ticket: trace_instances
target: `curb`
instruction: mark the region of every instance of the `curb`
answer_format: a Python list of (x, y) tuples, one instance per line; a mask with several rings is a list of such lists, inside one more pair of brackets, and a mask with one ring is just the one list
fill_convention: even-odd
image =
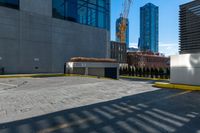
[(120, 76), (120, 78), (133, 79), (147, 80), (155, 80), (160, 81), (158, 80), (163, 81), (169, 81), (169, 79), (153, 78), (143, 77), (127, 76)]
[(18, 75), (0, 75), (0, 78), (27, 78), (42, 77), (59, 77), (70, 76), (72, 75), (62, 74), (20, 74)]
[[(99, 77), (95, 76), (86, 75), (72, 74), (62, 74), (56, 73), (58, 74), (26, 74), (12, 75), (0, 75), (0, 79), (7, 78), (40, 78), (55, 77), (74, 77), (76, 76), (86, 78), (97, 78)], [(103, 79), (109, 79), (111, 78), (100, 77), (99, 78)]]
[(160, 82), (156, 82), (153, 86), (154, 87), (161, 88), (176, 89), (186, 90), (195, 91), (200, 91), (200, 86), (185, 85), (179, 84), (173, 84)]

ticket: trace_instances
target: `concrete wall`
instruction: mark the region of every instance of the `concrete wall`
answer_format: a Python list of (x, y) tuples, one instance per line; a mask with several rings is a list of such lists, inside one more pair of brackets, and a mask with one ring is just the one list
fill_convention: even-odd
[[(20, 38), (19, 31), (20, 33), (19, 27), (20, 23), (19, 22), (19, 17), (20, 15), (18, 11), (9, 9), (7, 8), (0, 7), (0, 59), (1, 57), (0, 64), (0, 69), (3, 65), (4, 68), (5, 66), (7, 70), (8, 68), (10, 72), (14, 72), (18, 70), (19, 56), (19, 44)], [(13, 65), (16, 65), (14, 68)]]
[(85, 75), (85, 68), (73, 68), (73, 74), (78, 74)]
[(0, 68), (4, 67), (6, 73), (39, 73), (60, 72), (64, 72), (64, 63), (68, 61), (72, 57), (76, 56), (93, 57), (109, 57), (109, 47), (110, 33), (106, 30), (88, 26), (75, 23), (58, 19), (52, 18), (52, 0), (20, 0), (20, 10), (12, 9), (0, 6)]
[(196, 85), (200, 85), (200, 53), (198, 54), (185, 54), (181, 55), (171, 56), (171, 78), (170, 82), (173, 83), (181, 84)]
[(20, 0), (20, 10), (23, 11), (27, 12), (32, 13), (43, 15), (51, 17), (52, 15), (52, 0)]
[[(52, 24), (52, 47), (53, 51), (52, 56), (54, 62), (52, 67), (53, 71), (59, 70), (64, 68), (64, 63), (68, 61), (71, 57), (77, 56), (92, 57), (106, 57), (107, 51), (107, 38), (108, 40), (107, 31), (105, 30), (96, 28), (75, 23), (65, 21), (57, 19), (53, 19)], [(63, 64), (57, 65), (60, 63), (58, 62), (63, 62)]]
[[(106, 76), (105, 73), (105, 68), (116, 68), (117, 70), (117, 74), (116, 72), (117, 76), (116, 74), (117, 79), (119, 79), (119, 64), (117, 63), (101, 62), (67, 62), (66, 65), (66, 71), (67, 73), (80, 74), (90, 75), (97, 76), (105, 77)], [(81, 69), (82, 68), (84, 69)]]
[(105, 68), (88, 68), (88, 75), (97, 76), (104, 77), (105, 75)]
[[(103, 68), (89, 68), (77, 67), (72, 69), (74, 70), (70, 72), (74, 74), (79, 74), (83, 75), (87, 74), (85, 75), (97, 76), (104, 77), (105, 75), (105, 69)], [(87, 68), (88, 70), (87, 71), (89, 72), (86, 72), (86, 70)]]

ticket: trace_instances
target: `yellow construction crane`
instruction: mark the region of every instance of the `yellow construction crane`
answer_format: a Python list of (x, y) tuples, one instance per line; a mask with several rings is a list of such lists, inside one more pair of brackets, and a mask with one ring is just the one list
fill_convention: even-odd
[(125, 43), (126, 39), (127, 22), (129, 13), (130, 12), (130, 8), (133, 1), (134, 0), (124, 0), (123, 7), (123, 9), (120, 15), (121, 21), (118, 27), (117, 27), (119, 32), (116, 33), (118, 38), (119, 38), (120, 42)]

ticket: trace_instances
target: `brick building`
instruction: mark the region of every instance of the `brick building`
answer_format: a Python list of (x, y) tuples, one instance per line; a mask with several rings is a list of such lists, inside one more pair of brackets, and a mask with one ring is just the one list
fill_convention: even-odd
[(158, 53), (155, 54), (150, 52), (128, 52), (127, 55), (127, 61), (130, 67), (131, 66), (132, 66), (140, 68), (169, 68), (170, 66), (170, 58), (168, 57), (164, 57), (166, 56), (161, 55)]

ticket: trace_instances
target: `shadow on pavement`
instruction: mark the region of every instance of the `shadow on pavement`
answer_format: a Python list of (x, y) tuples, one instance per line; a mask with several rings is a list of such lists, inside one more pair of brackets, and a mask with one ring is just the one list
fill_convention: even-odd
[(62, 111), (32, 118), (1, 124), (0, 125), (0, 133), (47, 133), (49, 132), (54, 133), (75, 133), (111, 133), (113, 132), (124, 133), (128, 132), (133, 133), (188, 133), (197, 133), (200, 129), (199, 122), (200, 124), (199, 110), (200, 112), (200, 93), (196, 92), (187, 92), (176, 90), (171, 90), (163, 89), (165, 90), (160, 90), (129, 96), (114, 100), (90, 105), (66, 110)]

